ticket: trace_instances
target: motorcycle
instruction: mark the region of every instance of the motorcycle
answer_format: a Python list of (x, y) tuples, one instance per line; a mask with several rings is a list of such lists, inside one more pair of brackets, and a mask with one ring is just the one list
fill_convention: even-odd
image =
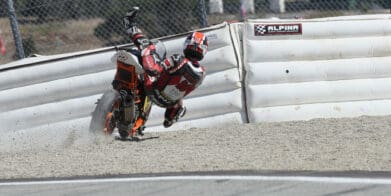
[[(118, 47), (115, 54), (112, 58), (112, 61), (116, 63), (116, 69), (115, 80), (117, 83), (118, 88), (105, 92), (100, 99), (98, 99), (97, 105), (92, 114), (92, 118), (90, 124), (90, 132), (97, 133), (103, 133), (106, 135), (111, 135), (116, 128), (120, 136), (115, 138), (123, 140), (137, 140), (139, 136), (143, 136), (146, 122), (152, 105), (151, 100), (145, 94), (143, 88), (144, 69), (140, 63), (141, 59), (140, 52), (136, 49), (131, 49), (124, 47)], [(165, 55), (165, 49), (163, 45), (158, 48), (163, 48), (161, 54)]]

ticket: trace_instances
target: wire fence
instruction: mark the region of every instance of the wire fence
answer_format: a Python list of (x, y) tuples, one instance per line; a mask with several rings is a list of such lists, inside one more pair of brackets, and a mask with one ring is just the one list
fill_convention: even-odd
[[(285, 18), (313, 18), (331, 16), (366, 14), (390, 14), (391, 0), (179, 0), (72, 0), (6, 0), (0, 2), (0, 29), (2, 33), (2, 39), (7, 50), (5, 55), (0, 55), (0, 64), (12, 61), (18, 58), (13, 33), (10, 22), (14, 17), (19, 29), (24, 55), (28, 56), (35, 53), (45, 55), (73, 52), (127, 43), (129, 42), (122, 27), (122, 16), (129, 8), (136, 5), (140, 7), (140, 13), (137, 19), (137, 23), (150, 38), (155, 38), (185, 32), (219, 23), (226, 21), (240, 21), (249, 18), (268, 18), (272, 17)], [(9, 2), (13, 3), (15, 16), (10, 15)]]

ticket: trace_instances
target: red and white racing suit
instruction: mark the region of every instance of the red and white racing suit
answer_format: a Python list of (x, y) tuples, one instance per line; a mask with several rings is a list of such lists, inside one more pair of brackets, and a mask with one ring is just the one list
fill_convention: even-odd
[(145, 71), (144, 78), (144, 87), (146, 95), (157, 105), (166, 108), (165, 116), (165, 120), (172, 121), (177, 120), (179, 114), (183, 107), (183, 98), (197, 88), (202, 82), (205, 76), (205, 68), (200, 65), (198, 61), (191, 60), (182, 55), (176, 54), (164, 59), (159, 59), (155, 52), (155, 45), (151, 44), (147, 38), (145, 38), (143, 34), (139, 33), (132, 37), (132, 39), (135, 44), (142, 52), (142, 64)]

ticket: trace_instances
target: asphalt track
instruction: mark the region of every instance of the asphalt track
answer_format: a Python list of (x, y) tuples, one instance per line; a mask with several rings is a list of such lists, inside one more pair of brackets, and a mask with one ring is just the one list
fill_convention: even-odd
[(382, 195), (387, 196), (391, 195), (391, 172), (338, 172), (334, 173), (330, 172), (317, 173), (309, 172), (265, 172), (261, 173), (257, 172), (241, 171), (235, 172), (173, 173), (149, 175), (145, 174), (126, 176), (92, 177), (88, 177), (60, 179), (37, 179), (5, 181), (0, 182), (0, 195), (14, 196), (19, 195), (39, 196), (64, 195), (72, 195), (76, 196), (87, 195), (170, 195), (176, 196), (187, 195), (289, 195), (320, 195), (325, 196), (348, 195)]

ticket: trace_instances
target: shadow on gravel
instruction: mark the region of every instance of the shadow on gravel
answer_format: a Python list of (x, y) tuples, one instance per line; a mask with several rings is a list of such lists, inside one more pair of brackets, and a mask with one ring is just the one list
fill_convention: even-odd
[(141, 138), (137, 137), (131, 138), (122, 139), (122, 138), (117, 137), (114, 139), (118, 141), (129, 142), (140, 142), (148, 140), (157, 139), (159, 139), (159, 136), (154, 136), (150, 137), (145, 137)]

